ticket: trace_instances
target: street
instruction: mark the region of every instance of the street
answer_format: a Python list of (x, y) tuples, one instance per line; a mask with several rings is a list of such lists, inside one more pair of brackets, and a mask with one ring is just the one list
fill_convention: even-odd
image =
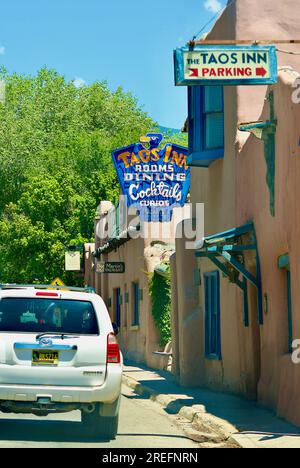
[(151, 400), (143, 399), (136, 395), (127, 387), (123, 387), (123, 393), (120, 418), (119, 434), (116, 440), (109, 442), (97, 442), (87, 439), (81, 431), (80, 416), (80, 411), (58, 415), (51, 415), (41, 418), (32, 415), (0, 414), (0, 431), (1, 437), (0, 448), (87, 448), (196, 448), (200, 446), (186, 438), (180, 428), (176, 426), (173, 419), (164, 413), (163, 409)]

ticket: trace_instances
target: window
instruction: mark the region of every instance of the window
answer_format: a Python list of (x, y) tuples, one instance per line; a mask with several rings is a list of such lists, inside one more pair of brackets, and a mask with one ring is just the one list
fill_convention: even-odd
[(219, 271), (204, 274), (205, 284), (205, 349), (206, 357), (210, 359), (221, 360), (221, 335), (220, 312), (220, 280)]
[(53, 332), (72, 333), (80, 335), (99, 335), (99, 330), (96, 315), (92, 303), (85, 301), (81, 301), (54, 299), (22, 298), (3, 298), (0, 302), (0, 332), (7, 332), (37, 333), (48, 332)]
[(135, 326), (139, 326), (139, 322), (140, 302), (139, 283), (133, 283), (133, 287), (132, 285), (133, 291), (133, 320), (132, 325)]
[(204, 134), (204, 148), (207, 150), (220, 148), (224, 148), (224, 124), (223, 101), (223, 91), (222, 87), (204, 87), (204, 102), (203, 115), (205, 131)]
[(223, 86), (190, 86), (188, 90), (189, 118), (189, 154), (190, 152), (189, 163), (192, 166), (207, 167), (214, 161), (224, 156), (224, 115), (223, 90)]
[(286, 278), (287, 292), (287, 314), (288, 336), (288, 346), (289, 354), (293, 352), (293, 321), (292, 298), (291, 280), (290, 263), (290, 259), (288, 254), (280, 257), (278, 263), (279, 268), (285, 271)]
[(121, 293), (121, 289), (119, 288), (118, 287), (115, 291), (115, 321), (119, 329), (121, 326), (121, 306), (122, 302)]
[(123, 311), (123, 327), (126, 328), (128, 323), (128, 311), (129, 295), (127, 291), (127, 286), (125, 283), (124, 290), (124, 294)]

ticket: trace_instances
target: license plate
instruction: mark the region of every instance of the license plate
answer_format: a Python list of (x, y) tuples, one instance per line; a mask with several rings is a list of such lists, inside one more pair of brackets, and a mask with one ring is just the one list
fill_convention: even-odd
[(42, 351), (34, 350), (32, 354), (32, 365), (41, 365), (57, 366), (59, 362), (59, 355), (58, 351)]

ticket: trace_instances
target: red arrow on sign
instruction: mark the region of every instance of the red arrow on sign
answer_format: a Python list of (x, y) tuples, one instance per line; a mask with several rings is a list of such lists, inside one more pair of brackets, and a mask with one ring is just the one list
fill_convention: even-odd
[(263, 77), (267, 74), (267, 70), (263, 67), (259, 68), (256, 68), (256, 74), (257, 76), (261, 76)]
[(189, 71), (190, 69), (191, 73), (190, 77), (199, 77), (199, 70), (197, 69), (190, 68)]

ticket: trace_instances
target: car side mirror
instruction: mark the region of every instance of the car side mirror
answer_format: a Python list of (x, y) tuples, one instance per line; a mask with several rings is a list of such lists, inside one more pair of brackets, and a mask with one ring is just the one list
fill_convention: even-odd
[(119, 328), (117, 324), (113, 322), (112, 324), (115, 336), (116, 335), (120, 334), (119, 333)]

